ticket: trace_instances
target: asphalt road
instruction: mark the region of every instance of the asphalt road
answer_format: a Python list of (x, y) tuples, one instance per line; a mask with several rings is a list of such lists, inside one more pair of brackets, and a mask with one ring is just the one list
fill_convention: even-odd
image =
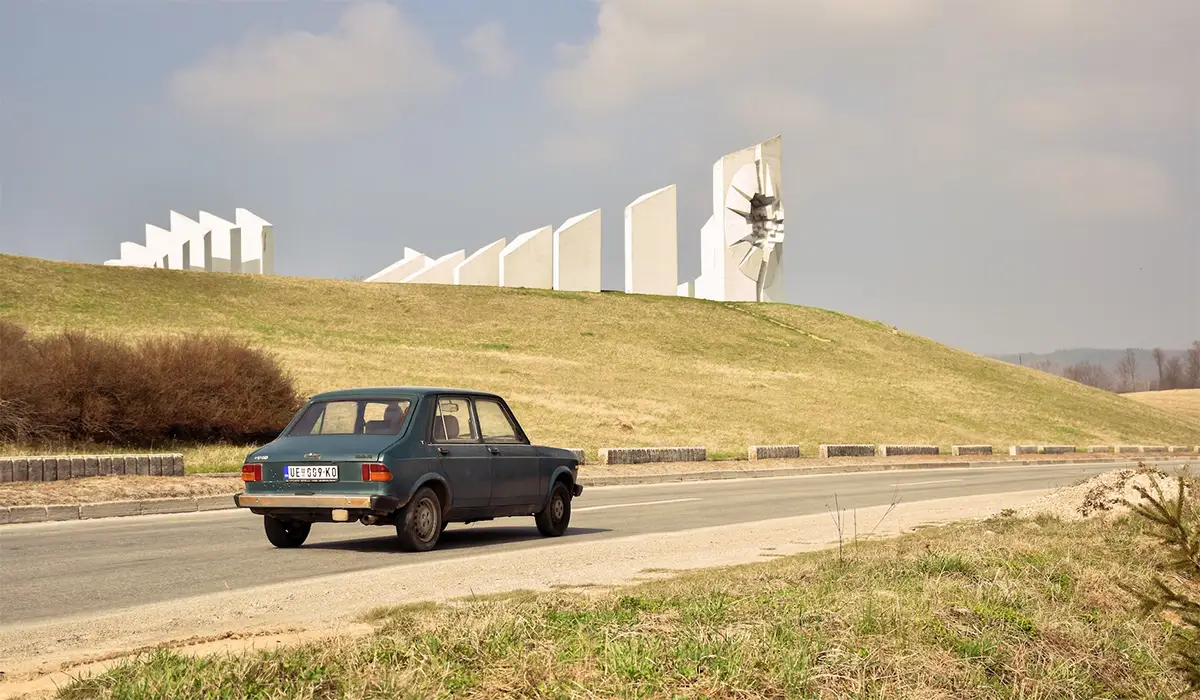
[[(416, 555), (399, 552), (392, 528), (344, 524), (316, 525), (303, 549), (278, 551), (266, 541), (260, 517), (238, 510), (206, 513), (10, 526), (0, 527), (0, 626), (91, 613), (197, 595), (393, 565), (415, 555), (429, 560), (535, 547), (548, 542), (537, 533), (531, 518), (505, 519), (468, 525), (450, 525), (436, 551)], [(569, 538), (577, 541), (681, 530), (827, 512), (837, 507), (844, 510), (903, 502), (1041, 489), (1076, 483), (1086, 477), (1132, 462), (1112, 462), (1103, 464), (911, 470), (589, 488), (575, 502)]]

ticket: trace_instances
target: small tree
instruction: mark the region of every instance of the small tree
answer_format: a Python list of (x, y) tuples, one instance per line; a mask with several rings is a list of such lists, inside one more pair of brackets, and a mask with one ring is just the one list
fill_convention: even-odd
[(1158, 379), (1157, 389), (1161, 390), (1163, 388), (1165, 356), (1164, 351), (1160, 348), (1153, 348), (1152, 355), (1157, 369)]
[(1160, 389), (1168, 390), (1181, 388), (1185, 388), (1185, 371), (1183, 365), (1183, 361), (1181, 357), (1176, 356), (1167, 360), (1164, 366)]
[(1200, 389), (1200, 339), (1193, 342), (1187, 351), (1186, 360), (1186, 375), (1188, 387)]
[(1185, 675), (1192, 690), (1200, 692), (1200, 602), (1195, 593), (1200, 582), (1200, 514), (1197, 510), (1197, 481), (1186, 473), (1179, 477), (1177, 490), (1173, 497), (1167, 497), (1160, 480), (1161, 472), (1150, 471), (1151, 489), (1134, 485), (1142, 500), (1138, 503), (1126, 502), (1134, 513), (1156, 525), (1160, 542), (1169, 552), (1168, 566), (1178, 583), (1172, 583), (1157, 575), (1147, 590), (1125, 585), (1121, 586), (1140, 600), (1146, 613), (1171, 612), (1179, 621), (1174, 645), (1175, 664)]
[(1127, 349), (1117, 366), (1118, 382), (1118, 392), (1132, 392), (1137, 390), (1137, 362), (1135, 352), (1131, 349)]

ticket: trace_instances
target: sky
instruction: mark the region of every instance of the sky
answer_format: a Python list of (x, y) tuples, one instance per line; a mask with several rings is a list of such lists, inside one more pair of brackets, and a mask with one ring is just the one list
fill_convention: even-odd
[(711, 213), (712, 165), (724, 154), (782, 134), (787, 301), (875, 319), (976, 353), (1029, 352), (1075, 347), (1183, 347), (1200, 336), (1200, 43), (1200, 3), (1193, 0), (888, 0), (341, 0), (6, 0), (0, 3), (0, 252), (93, 263), (117, 257), (120, 240), (144, 241), (144, 224), (166, 226), (169, 210), (233, 217), (234, 207), (246, 207), (275, 224), (278, 274), (361, 279), (400, 259), (405, 245), (435, 256), (512, 237), (599, 207), (603, 211), (605, 288), (623, 287), (623, 208), (640, 195), (670, 184), (677, 185), (681, 281), (699, 274), (699, 229)]

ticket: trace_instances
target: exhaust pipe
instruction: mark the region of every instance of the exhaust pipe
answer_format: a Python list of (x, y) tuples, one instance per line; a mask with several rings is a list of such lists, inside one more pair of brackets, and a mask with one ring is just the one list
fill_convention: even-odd
[(360, 518), (360, 522), (365, 525), (374, 525), (378, 523), (381, 517), (373, 514), (368, 514), (370, 515), (365, 515)]

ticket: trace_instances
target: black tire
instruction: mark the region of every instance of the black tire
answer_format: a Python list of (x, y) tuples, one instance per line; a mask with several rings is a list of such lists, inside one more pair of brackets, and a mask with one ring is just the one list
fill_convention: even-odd
[(560, 481), (555, 484), (546, 507), (535, 515), (535, 520), (538, 529), (541, 534), (548, 537), (558, 537), (563, 535), (568, 528), (571, 512), (572, 493), (564, 482)]
[(268, 539), (273, 546), (280, 548), (293, 548), (300, 547), (305, 541), (311, 530), (312, 523), (296, 521), (284, 521), (269, 515), (264, 515), (264, 529)]
[(442, 513), (440, 500), (434, 491), (426, 486), (418, 490), (405, 508), (396, 526), (397, 534), (402, 549), (411, 552), (429, 551), (435, 547), (442, 531)]

